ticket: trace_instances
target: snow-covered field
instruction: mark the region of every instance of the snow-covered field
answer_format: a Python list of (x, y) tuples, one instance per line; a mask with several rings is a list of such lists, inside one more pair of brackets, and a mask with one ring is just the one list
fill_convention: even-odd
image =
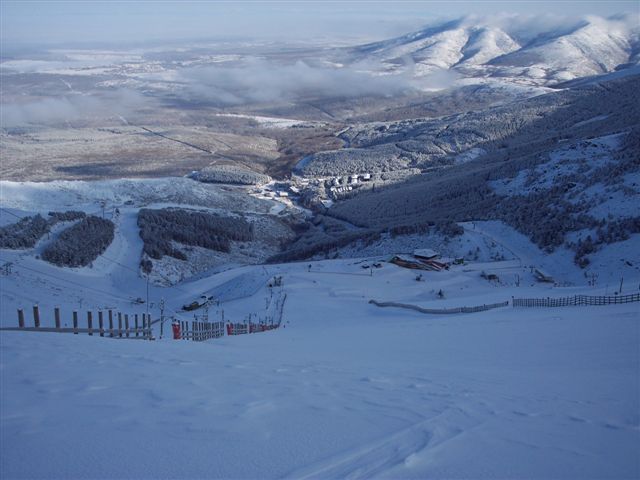
[[(359, 260), (334, 260), (301, 264), (243, 267), (169, 288), (151, 288), (152, 316), (158, 318), (157, 300), (165, 297), (169, 313), (202, 293), (228, 295), (211, 314), (216, 318), (224, 308), (226, 320), (240, 321), (249, 313), (263, 311), (269, 292), (266, 282), (272, 275), (282, 275), (287, 296), (282, 329), (269, 332), (193, 343), (166, 338), (150, 342), (132, 342), (82, 335), (6, 332), (1, 333), (1, 476), (5, 478), (366, 478), (636, 478), (640, 473), (638, 450), (640, 446), (640, 304), (546, 309), (504, 308), (476, 314), (439, 316), (369, 305), (369, 299), (398, 301), (431, 307), (481, 305), (520, 296), (559, 296), (577, 293), (603, 293), (603, 288), (556, 288), (533, 283), (527, 269), (512, 261), (460, 265), (447, 272), (423, 272), (424, 282), (415, 282), (415, 272), (388, 264), (370, 274)], [(20, 267), (30, 265), (18, 260), (11, 276), (2, 276), (2, 324), (16, 325), (16, 307), (30, 308), (29, 297), (39, 298), (44, 325), (52, 325), (52, 306), (61, 304), (64, 324), (69, 322), (70, 309), (87, 310), (109, 303), (131, 313), (145, 309), (127, 302), (127, 296), (144, 290), (144, 281), (129, 274), (112, 285), (97, 273), (65, 273), (50, 266), (43, 277)], [(504, 283), (489, 282), (478, 277), (482, 270), (498, 273)], [(517, 273), (524, 279), (520, 288), (506, 283)], [(85, 299), (81, 308), (71, 300), (72, 295)], [(623, 294), (638, 286), (629, 279)], [(443, 289), (445, 300), (437, 300), (437, 290)]]
[[(138, 268), (142, 243), (137, 232), (136, 215), (138, 208), (188, 205), (213, 211), (249, 212), (264, 237), (282, 237), (286, 232), (268, 223), (274, 201), (251, 198), (244, 190), (167, 178), (131, 181), (26, 183), (2, 182), (2, 226), (30, 213), (74, 208), (100, 215), (103, 206), (116, 225), (115, 240), (91, 266), (74, 269), (54, 267), (35, 256), (51, 239), (42, 239), (32, 251), (0, 251), (0, 327), (16, 327), (18, 308), (24, 309), (29, 326), (33, 304), (39, 304), (43, 327), (53, 327), (53, 307), (60, 307), (62, 326), (71, 326), (72, 311), (77, 311), (83, 328), (89, 312), (113, 310), (131, 315), (148, 312), (159, 321), (163, 302), (166, 322), (153, 324), (154, 341), (131, 341), (70, 334), (0, 331), (0, 478), (638, 478), (640, 466), (640, 302), (612, 306), (524, 309), (511, 306), (473, 314), (428, 315), (409, 310), (373, 306), (369, 300), (410, 304), (432, 309), (500, 303), (515, 297), (559, 297), (579, 294), (612, 295), (623, 275), (622, 295), (639, 292), (638, 235), (595, 252), (590, 268), (599, 272), (595, 286), (561, 249), (546, 256), (526, 238), (500, 222), (467, 222), (464, 234), (448, 241), (435, 235), (385, 236), (369, 246), (345, 247), (340, 254), (348, 258), (277, 265), (235, 265), (229, 262), (172, 286), (145, 282)], [(242, 322), (269, 310), (274, 288), (287, 294), (282, 327), (269, 332), (220, 338), (199, 343), (171, 340), (170, 319), (193, 320), (193, 314), (181, 308), (204, 295), (219, 301), (209, 309), (210, 319)], [(424, 247), (437, 248), (444, 256), (465, 255), (467, 262), (442, 272), (416, 272), (385, 262), (391, 249), (400, 254)], [(536, 283), (532, 265), (554, 276), (558, 285)], [(268, 287), (273, 276), (282, 276), (283, 287)]]
[(315, 122), (307, 122), (294, 119), (272, 117), (255, 115), (236, 114), (226, 113), (224, 114), (216, 114), (216, 116), (247, 119), (255, 122), (266, 128), (287, 128), (302, 125), (308, 125)]

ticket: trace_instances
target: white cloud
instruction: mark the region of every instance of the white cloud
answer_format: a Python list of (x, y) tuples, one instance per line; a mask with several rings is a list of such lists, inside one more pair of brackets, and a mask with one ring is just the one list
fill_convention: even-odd
[(63, 97), (51, 97), (36, 101), (21, 103), (5, 103), (0, 106), (0, 126), (4, 128), (31, 125), (52, 125), (67, 122), (72, 122), (99, 117), (105, 118), (126, 115), (142, 103), (143, 99), (139, 94), (126, 90), (120, 90), (99, 96), (89, 95), (71, 95)]
[(417, 88), (445, 88), (451, 84), (452, 75), (446, 72), (440, 72), (414, 80), (411, 65), (397, 73), (386, 75), (375, 74), (381, 67), (368, 64), (359, 64), (349, 67), (337, 68), (313, 66), (301, 61), (287, 65), (278, 65), (262, 60), (253, 60), (240, 67), (210, 67), (187, 69), (179, 72), (179, 80), (184, 86), (184, 93), (189, 100), (194, 101), (203, 100), (227, 105), (257, 102), (266, 102), (299, 99), (305, 97), (355, 97), (371, 95), (393, 96)]

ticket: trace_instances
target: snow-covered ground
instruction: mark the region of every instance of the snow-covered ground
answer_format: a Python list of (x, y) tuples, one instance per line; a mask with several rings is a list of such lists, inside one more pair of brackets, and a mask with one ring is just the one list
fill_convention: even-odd
[(316, 124), (318, 122), (310, 122), (293, 119), (253, 115), (239, 114), (223, 113), (225, 114), (215, 114), (215, 116), (238, 118), (251, 120), (266, 128), (287, 128), (295, 126)]
[[(506, 307), (479, 313), (441, 316), (374, 306), (368, 300), (400, 302), (430, 308), (485, 305), (522, 297), (614, 294), (623, 275), (622, 295), (639, 291), (638, 235), (596, 252), (590, 267), (601, 272), (594, 286), (561, 250), (547, 257), (528, 240), (500, 222), (468, 222), (463, 235), (447, 241), (436, 236), (383, 237), (377, 244), (342, 249), (343, 256), (362, 257), (275, 265), (221, 266), (173, 286), (147, 285), (138, 268), (142, 244), (137, 232), (135, 211), (142, 206), (173, 206), (191, 202), (212, 210), (236, 207), (267, 216), (273, 204), (193, 181), (162, 179), (136, 182), (58, 182), (50, 185), (2, 183), (2, 225), (15, 215), (80, 208), (100, 214), (103, 199), (116, 224), (115, 242), (90, 266), (76, 269), (58, 268), (35, 257), (43, 243), (28, 251), (1, 250), (0, 267), (0, 327), (16, 327), (18, 307), (32, 326), (31, 306), (39, 304), (42, 326), (53, 326), (53, 308), (59, 306), (63, 326), (71, 326), (72, 311), (79, 311), (80, 327), (86, 326), (87, 311), (112, 310), (133, 315), (148, 312), (158, 321), (163, 303), (165, 319), (193, 320), (193, 314), (181, 308), (206, 294), (218, 301), (209, 310), (210, 319), (241, 322), (266, 312), (280, 288), (287, 294), (282, 327), (270, 332), (221, 338), (199, 343), (171, 340), (169, 322), (153, 324), (154, 341), (129, 341), (82, 335), (0, 331), (0, 478), (8, 478), (546, 478), (637, 478), (640, 474), (640, 304), (534, 309)], [(381, 261), (382, 268), (366, 268), (393, 248), (399, 253), (427, 247), (435, 248), (445, 255), (466, 255), (467, 262), (442, 272), (416, 272)], [(571, 287), (536, 283), (531, 265), (541, 268)], [(268, 287), (273, 276), (282, 276), (283, 287)], [(631, 267), (620, 264), (618, 256), (633, 260)]]
[[(500, 195), (526, 195), (536, 191), (549, 189), (557, 185), (559, 180), (567, 176), (578, 172), (589, 173), (600, 167), (614, 167), (618, 163), (613, 157), (614, 152), (619, 148), (619, 144), (625, 134), (614, 134), (569, 144), (554, 151), (549, 156), (549, 161), (545, 162), (530, 170), (521, 170), (513, 179), (501, 179), (490, 182), (491, 187)], [(598, 183), (592, 187), (594, 191), (588, 196), (592, 201), (593, 194), (604, 190), (602, 183)], [(595, 117), (589, 121), (597, 121), (599, 117)]]
[[(607, 292), (611, 293), (621, 277), (632, 278), (640, 276), (640, 235), (634, 233), (628, 240), (604, 245), (597, 251), (590, 255), (590, 265), (583, 270), (574, 263), (575, 252), (563, 246), (559, 247), (552, 253), (544, 252), (527, 237), (501, 221), (460, 222), (465, 231), (462, 235), (450, 238), (437, 233), (403, 235), (395, 237), (389, 234), (382, 234), (379, 240), (372, 242), (359, 241), (339, 249), (338, 253), (341, 258), (353, 258), (365, 256), (376, 256), (382, 258), (389, 258), (391, 253), (401, 253), (410, 254), (418, 248), (431, 248), (447, 258), (463, 257), (466, 261), (483, 262), (511, 261), (516, 265), (529, 269), (534, 268), (540, 269), (561, 285), (587, 285), (595, 274), (598, 279), (597, 285), (605, 286)], [(581, 230), (575, 236), (587, 236)], [(318, 259), (324, 256), (319, 254)]]
[[(375, 476), (401, 478), (636, 478), (640, 473), (637, 451), (640, 447), (640, 304), (547, 309), (504, 308), (476, 314), (439, 316), (369, 305), (368, 299), (397, 301), (432, 307), (480, 305), (520, 297), (604, 293), (604, 287), (559, 288), (534, 283), (527, 269), (512, 261), (460, 265), (447, 272), (423, 272), (424, 282), (415, 281), (415, 272), (386, 263), (371, 274), (354, 259), (297, 264), (243, 267), (169, 288), (151, 288), (152, 316), (157, 319), (159, 298), (166, 298), (168, 313), (204, 293), (222, 296), (222, 304), (210, 312), (216, 319), (223, 309), (227, 320), (240, 321), (248, 314), (263, 311), (270, 291), (265, 282), (274, 275), (282, 275), (286, 297), (283, 328), (265, 333), (224, 338), (198, 343), (176, 341), (166, 338), (152, 342), (131, 342), (83, 335), (1, 332), (1, 469), (3, 478), (277, 478), (367, 478)], [(39, 299), (44, 325), (52, 325), (52, 306), (61, 305), (64, 324), (69, 322), (70, 310), (96, 308), (102, 300), (131, 313), (144, 311), (144, 305), (132, 306), (126, 297), (144, 289), (144, 280), (127, 275), (111, 286), (100, 276), (48, 267), (46, 277), (24, 269), (32, 260), (18, 260), (11, 276), (2, 276), (2, 325), (16, 325), (16, 307), (31, 308), (30, 298)], [(499, 274), (499, 282), (489, 282), (479, 277), (482, 270)], [(629, 280), (622, 293), (630, 293), (638, 285)], [(445, 300), (437, 300), (437, 290), (444, 290)], [(522, 280), (520, 288), (513, 284), (517, 274)], [(81, 307), (72, 299), (85, 299)]]
[(481, 148), (473, 148), (461, 154), (456, 156), (454, 160), (455, 164), (461, 164), (469, 162), (474, 160), (482, 155), (487, 154), (485, 150)]
[(121, 208), (126, 205), (144, 206), (166, 204), (165, 206), (180, 205), (199, 206), (218, 209), (222, 211), (237, 211), (263, 213), (268, 211), (273, 205), (273, 201), (258, 201), (247, 195), (244, 187), (230, 187), (222, 188), (218, 185), (202, 183), (185, 177), (167, 177), (150, 179), (126, 179), (99, 181), (78, 181), (24, 182), (0, 181), (0, 199), (3, 208), (21, 209), (27, 211), (39, 211), (45, 213), (54, 209), (64, 210), (73, 209), (92, 209), (98, 211), (104, 201), (108, 213), (115, 208)]
[[(248, 187), (208, 184), (181, 177), (170, 177), (155, 179), (127, 179), (90, 182), (82, 181), (24, 182), (0, 181), (0, 225), (15, 223), (17, 218), (39, 213), (46, 217), (49, 211), (83, 210), (88, 214), (104, 216), (114, 222), (116, 228), (114, 241), (104, 254), (94, 262), (98, 275), (106, 273), (104, 269), (115, 261), (126, 264), (137, 275), (142, 246), (136, 219), (140, 208), (167, 208), (171, 207), (196, 209), (227, 216), (236, 216), (240, 214), (249, 218), (255, 229), (255, 240), (248, 242), (233, 242), (230, 252), (219, 252), (195, 246), (179, 245), (187, 257), (188, 263), (167, 256), (155, 261), (151, 277), (153, 283), (174, 283), (199, 274), (231, 265), (260, 263), (279, 251), (279, 242), (291, 236), (293, 232), (275, 216), (290, 214), (292, 205), (270, 198), (247, 195)], [(0, 261), (13, 261), (15, 257), (33, 257), (40, 253), (43, 246), (41, 241), (34, 250), (22, 251), (0, 250)], [(46, 262), (31, 258), (33, 268), (48, 268)], [(59, 225), (51, 235), (55, 235), (64, 225)]]

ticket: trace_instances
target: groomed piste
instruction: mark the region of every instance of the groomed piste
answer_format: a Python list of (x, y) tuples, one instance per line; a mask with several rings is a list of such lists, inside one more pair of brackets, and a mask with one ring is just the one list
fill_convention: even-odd
[[(637, 477), (640, 434), (638, 427), (640, 303), (552, 308), (502, 308), (474, 313), (438, 315), (403, 309), (380, 308), (367, 302), (372, 297), (437, 308), (498, 303), (513, 296), (546, 297), (550, 293), (604, 293), (600, 287), (556, 288), (523, 280), (521, 286), (492, 284), (479, 276), (486, 265), (455, 266), (445, 272), (424, 272), (423, 281), (415, 282), (415, 273), (386, 262), (372, 274), (362, 274), (361, 261), (334, 260), (299, 264), (245, 267), (166, 289), (152, 288), (152, 297), (165, 296), (167, 315), (176, 315), (180, 304), (220, 285), (233, 285), (237, 294), (246, 279), (246, 296), (234, 295), (208, 312), (213, 322), (224, 312), (227, 321), (242, 321), (249, 313), (262, 311), (274, 288), (287, 294), (281, 328), (253, 335), (234, 335), (198, 342), (173, 341), (168, 323), (160, 340), (158, 323), (153, 324), (155, 341), (129, 342), (95, 336), (49, 333), (1, 332), (2, 478), (283, 478), (461, 478)], [(62, 275), (54, 266), (37, 265), (47, 277), (16, 265), (10, 277), (3, 277), (2, 325), (16, 325), (16, 308), (37, 296), (43, 313), (68, 296), (58, 288), (73, 278), (86, 305), (108, 303), (132, 310), (127, 296), (144, 284), (134, 282), (124, 291), (104, 280), (82, 286), (83, 273)], [(511, 262), (495, 262), (502, 279), (522, 270)], [(283, 277), (280, 287), (267, 286), (272, 274)], [(62, 318), (80, 305), (62, 304)], [(43, 314), (43, 326), (54, 319)], [(266, 279), (256, 290), (255, 278)]]

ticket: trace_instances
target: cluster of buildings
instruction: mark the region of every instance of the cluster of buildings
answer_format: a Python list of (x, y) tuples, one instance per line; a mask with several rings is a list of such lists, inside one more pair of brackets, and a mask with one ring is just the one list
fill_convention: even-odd
[(348, 193), (358, 186), (360, 182), (367, 182), (371, 181), (371, 174), (368, 173), (359, 175), (357, 174), (340, 177), (335, 177), (327, 181), (330, 196), (337, 198), (341, 194)]
[(373, 180), (372, 173), (365, 173), (334, 177), (319, 177), (307, 178), (294, 175), (289, 181), (273, 182), (253, 189), (252, 193), (265, 197), (285, 199), (293, 197), (292, 199), (307, 207), (316, 205), (328, 208), (339, 198)]

